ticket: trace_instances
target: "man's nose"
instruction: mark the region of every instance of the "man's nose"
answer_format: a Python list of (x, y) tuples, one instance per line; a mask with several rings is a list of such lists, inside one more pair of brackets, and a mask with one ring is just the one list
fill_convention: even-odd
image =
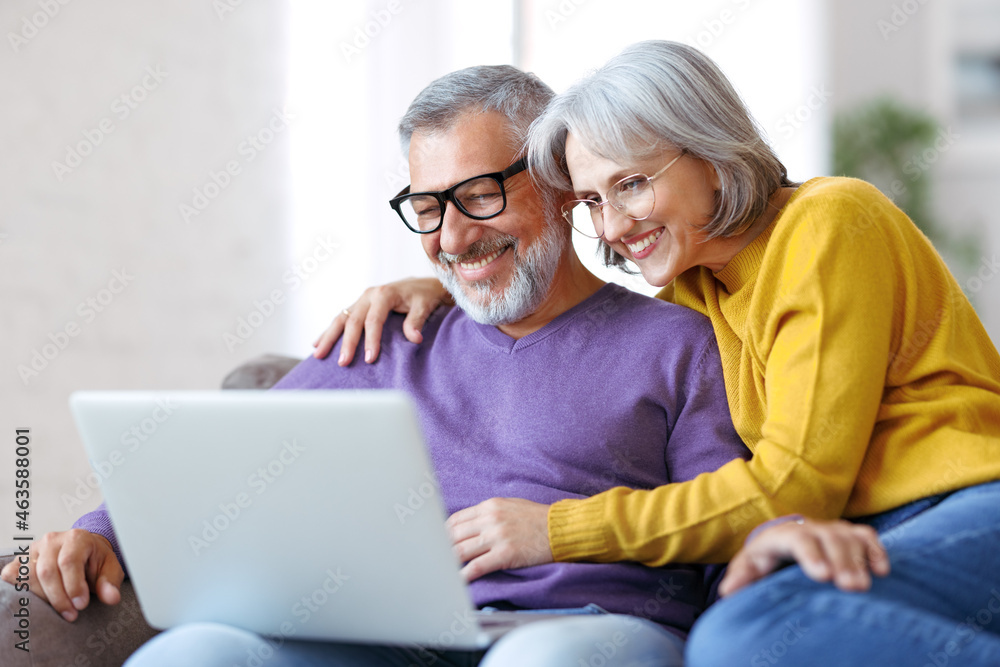
[(627, 217), (609, 204), (601, 207), (601, 211), (603, 218), (603, 237), (606, 242), (611, 243), (618, 241), (634, 227), (635, 223), (633, 219)]
[(440, 243), (441, 248), (444, 252), (454, 255), (461, 255), (482, 236), (482, 228), (477, 221), (463, 214), (453, 202), (448, 202), (446, 206), (441, 230)]

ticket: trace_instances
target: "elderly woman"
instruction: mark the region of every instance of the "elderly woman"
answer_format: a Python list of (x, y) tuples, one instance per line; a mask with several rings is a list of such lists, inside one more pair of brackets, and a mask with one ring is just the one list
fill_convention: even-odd
[[(533, 127), (528, 154), (534, 179), (573, 192), (562, 212), (578, 232), (601, 239), (608, 263), (632, 262), (664, 298), (709, 316), (719, 344), (732, 421), (754, 456), (685, 482), (646, 491), (616, 488), (593, 497), (534, 508), (522, 505), (485, 531), (481, 571), (537, 563), (543, 550), (519, 547), (546, 539), (556, 561), (722, 562), (734, 558), (755, 525), (772, 522), (731, 564), (725, 590), (732, 593), (794, 555), (802, 564), (764, 578), (719, 602), (696, 625), (687, 648), (691, 665), (770, 664), (787, 654), (790, 664), (945, 664), (956, 655), (961, 664), (1000, 665), (1000, 451), (1000, 357), (971, 306), (934, 248), (905, 215), (871, 185), (847, 178), (823, 178), (792, 184), (724, 74), (702, 53), (680, 44), (659, 41), (636, 44), (556, 98)], [(387, 308), (409, 309), (411, 338), (439, 298), (439, 290), (422, 283), (370, 292), (346, 317), (339, 317), (320, 341), (321, 355), (346, 324), (348, 363), (367, 314), (368, 360), (376, 356), (377, 321)], [(798, 514), (822, 520), (843, 517), (878, 530), (893, 570), (872, 582), (855, 565), (876, 552), (862, 542), (840, 541), (845, 522), (802, 521)], [(884, 575), (889, 568), (875, 556), (871, 569)]]

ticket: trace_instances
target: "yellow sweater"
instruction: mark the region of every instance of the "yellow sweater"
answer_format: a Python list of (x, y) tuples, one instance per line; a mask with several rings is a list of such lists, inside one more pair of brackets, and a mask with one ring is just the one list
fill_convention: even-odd
[(797, 512), (817, 518), (856, 517), (884, 511), (923, 497), (1000, 478), (1000, 357), (964, 294), (931, 244), (904, 214), (870, 184), (847, 178), (816, 178), (799, 187), (772, 224), (717, 273), (698, 266), (682, 274), (658, 296), (707, 314), (713, 324), (720, 350), (728, 399), (736, 429), (753, 453), (751, 461), (736, 460), (695, 479), (650, 490), (612, 489), (588, 499), (558, 501), (549, 510), (549, 537), (555, 560), (639, 561), (655, 567), (670, 562), (722, 562), (731, 559), (755, 525), (777, 516)]

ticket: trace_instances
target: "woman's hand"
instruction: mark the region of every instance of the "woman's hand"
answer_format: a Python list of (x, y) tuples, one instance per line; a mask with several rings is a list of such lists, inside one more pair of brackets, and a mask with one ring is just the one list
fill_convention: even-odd
[(807, 576), (816, 581), (831, 581), (839, 588), (846, 591), (863, 591), (870, 588), (871, 582), (870, 572), (878, 576), (887, 576), (890, 570), (888, 555), (878, 538), (877, 532), (869, 526), (842, 521), (816, 521), (805, 519), (798, 521), (790, 521), (766, 528), (742, 548), (731, 561), (719, 588), (720, 596), (727, 596), (763, 577), (789, 562), (797, 562)]
[(421, 328), (432, 312), (443, 303), (450, 303), (450, 296), (435, 278), (419, 279), (410, 279), (367, 289), (356, 303), (336, 316), (330, 325), (312, 345), (316, 348), (312, 356), (322, 360), (329, 354), (338, 338), (344, 335), (338, 365), (347, 366), (353, 358), (363, 330), (365, 335), (365, 361), (372, 364), (378, 357), (382, 329), (390, 311), (408, 314), (402, 327), (407, 340), (418, 344), (422, 342)]
[(506, 498), (492, 498), (457, 512), (446, 521), (457, 555), (465, 565), (461, 571), (466, 581), (471, 581), (497, 570), (519, 568), (553, 562), (548, 536), (548, 505), (522, 499)]
[[(73, 529), (68, 531), (47, 533), (29, 547), (29, 570), (28, 585), (31, 592), (45, 600), (68, 621), (75, 621), (79, 612), (88, 606), (93, 591), (104, 604), (114, 605), (120, 601), (120, 587), (124, 577), (124, 572), (116, 557), (110, 542), (104, 537), (82, 529)], [(16, 558), (0, 571), (0, 578), (11, 584), (16, 585), (22, 563)]]

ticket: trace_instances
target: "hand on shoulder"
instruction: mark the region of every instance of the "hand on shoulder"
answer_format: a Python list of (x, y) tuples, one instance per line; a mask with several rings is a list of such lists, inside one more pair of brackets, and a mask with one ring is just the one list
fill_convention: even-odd
[(403, 328), (406, 338), (415, 344), (422, 342), (421, 330), (426, 320), (441, 304), (450, 303), (450, 296), (435, 278), (410, 279), (366, 289), (360, 298), (349, 308), (343, 310), (312, 345), (316, 348), (312, 356), (322, 359), (329, 355), (337, 340), (344, 336), (337, 365), (344, 366), (349, 365), (353, 359), (359, 343), (364, 333), (365, 363), (372, 363), (378, 359), (382, 329), (391, 312), (406, 313)]

